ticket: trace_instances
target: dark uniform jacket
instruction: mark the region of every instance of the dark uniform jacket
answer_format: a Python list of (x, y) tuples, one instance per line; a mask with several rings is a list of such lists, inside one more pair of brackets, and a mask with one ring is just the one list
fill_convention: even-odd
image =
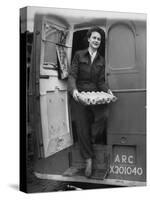
[(105, 82), (105, 64), (104, 59), (97, 51), (97, 53), (93, 61), (93, 63), (91, 63), (91, 58), (88, 49), (84, 50), (81, 50), (76, 52), (72, 62), (72, 65), (70, 69), (68, 82), (69, 84), (69, 91), (72, 93), (74, 89), (78, 89), (79, 92), (84, 91), (102, 91), (107, 92), (108, 88), (107, 84)]

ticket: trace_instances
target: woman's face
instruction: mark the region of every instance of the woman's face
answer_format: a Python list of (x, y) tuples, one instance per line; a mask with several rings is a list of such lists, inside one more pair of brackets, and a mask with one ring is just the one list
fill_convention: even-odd
[(92, 32), (91, 36), (88, 38), (89, 46), (90, 47), (93, 49), (97, 49), (96, 50), (99, 48), (101, 41), (101, 35), (97, 32)]

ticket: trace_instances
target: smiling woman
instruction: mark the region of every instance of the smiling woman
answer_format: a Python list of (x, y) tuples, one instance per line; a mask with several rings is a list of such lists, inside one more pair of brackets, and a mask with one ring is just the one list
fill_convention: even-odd
[[(78, 140), (81, 154), (86, 163), (85, 174), (88, 177), (90, 177), (92, 173), (92, 162), (94, 154), (93, 153), (93, 149), (92, 144), (96, 142), (96, 138), (103, 133), (107, 119), (108, 114), (108, 110), (107, 105), (96, 105), (86, 106), (82, 104), (79, 100), (79, 92), (83, 92), (102, 91), (112, 94), (112, 93), (105, 82), (105, 62), (103, 58), (98, 51), (101, 43), (101, 29), (98, 27), (92, 27), (87, 33), (87, 39), (89, 44), (87, 49), (81, 50), (76, 52), (72, 62), (72, 66), (70, 70), (68, 83), (69, 83), (70, 92), (73, 96), (72, 100), (72, 104), (74, 108), (75, 114)], [(93, 124), (89, 119), (93, 114)], [(80, 116), (77, 114), (80, 113)]]

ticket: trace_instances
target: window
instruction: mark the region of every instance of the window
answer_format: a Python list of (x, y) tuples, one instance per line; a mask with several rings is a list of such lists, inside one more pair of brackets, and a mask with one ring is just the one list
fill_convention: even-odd
[(133, 31), (130, 28), (130, 27), (125, 24), (116, 24), (110, 29), (108, 37), (108, 57), (110, 68), (115, 69), (122, 69), (133, 68), (135, 65), (135, 39)]
[(68, 33), (67, 29), (61, 27), (55, 24), (49, 23), (48, 22), (44, 24), (44, 31), (43, 35), (44, 47), (44, 63), (43, 68), (46, 69), (53, 69), (58, 70), (58, 75), (60, 79), (64, 79), (68, 77), (68, 61), (67, 54), (68, 48), (66, 45), (66, 40)]
[(54, 27), (49, 27), (49, 28), (45, 34), (46, 35), (45, 42), (44, 57), (44, 63), (50, 63), (48, 62), (52, 63), (57, 64), (56, 46), (56, 42), (57, 44), (59, 40), (59, 35), (57, 29), (52, 28)]

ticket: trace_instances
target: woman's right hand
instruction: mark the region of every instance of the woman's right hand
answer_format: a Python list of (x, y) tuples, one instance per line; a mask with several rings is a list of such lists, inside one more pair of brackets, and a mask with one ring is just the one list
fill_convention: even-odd
[(77, 102), (78, 100), (79, 93), (77, 89), (73, 90), (73, 97)]

